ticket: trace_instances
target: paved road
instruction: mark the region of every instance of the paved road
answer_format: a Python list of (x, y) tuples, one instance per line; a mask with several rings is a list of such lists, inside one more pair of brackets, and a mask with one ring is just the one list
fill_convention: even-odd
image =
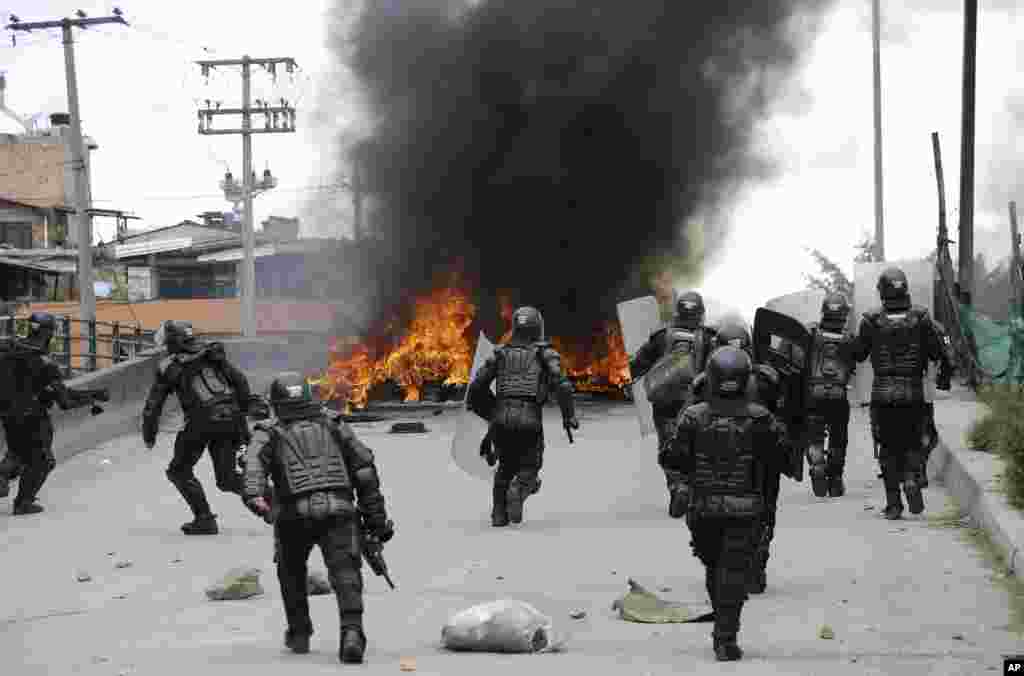
[[(863, 411), (854, 412), (848, 497), (830, 503), (812, 497), (806, 484), (785, 483), (768, 592), (746, 605), (740, 639), (748, 659), (731, 665), (714, 663), (707, 624), (651, 626), (621, 622), (609, 610), (631, 576), (651, 587), (670, 587), (667, 598), (703, 599), (703, 574), (689, 550), (686, 527), (664, 515), (663, 485), (650, 438), (641, 442), (629, 407), (585, 405), (576, 444), (569, 447), (551, 414), (543, 492), (527, 503), (527, 522), (515, 530), (491, 529), (488, 518), (489, 486), (465, 476), (448, 461), (454, 413), (426, 417), (428, 435), (390, 435), (387, 422), (358, 426), (360, 435), (376, 450), (398, 535), (385, 551), (399, 588), (395, 592), (367, 571), (368, 663), (359, 669), (368, 673), (397, 673), (401, 657), (414, 657), (422, 674), (567, 674), (676, 674), (681, 673), (975, 675), (1001, 671), (1001, 653), (1024, 650), (1021, 638), (1007, 633), (1009, 602), (971, 549), (949, 530), (933, 527), (925, 517), (943, 511), (946, 497), (937, 486), (927, 491), (928, 513), (894, 524), (879, 518), (880, 489), (868, 449)], [(187, 539), (177, 528), (188, 515), (163, 475), (172, 437), (164, 435), (151, 453), (133, 438), (124, 438), (72, 458), (57, 469), (42, 496), (49, 511), (29, 519), (0, 514), (4, 574), (0, 578), (0, 650), (7, 673), (26, 676), (37, 674), (245, 674), (337, 674), (337, 620), (332, 596), (313, 598), (313, 618), (317, 628), (311, 655), (295, 656), (281, 648), (283, 616), (273, 571), (270, 530), (227, 495), (211, 498), (223, 527), (220, 537)], [(556, 628), (570, 633), (567, 653), (531, 656), (468, 655), (439, 652), (440, 629), (452, 612), (495, 598), (523, 599), (553, 616)], [(240, 602), (207, 602), (202, 590), (228, 568), (244, 563), (263, 568), (266, 597)], [(823, 622), (835, 628), (835, 640), (816, 638)], [(204, 459), (199, 477), (212, 488), (212, 470)], [(568, 618), (576, 607), (588, 611), (583, 621)], [(74, 580), (79, 569), (92, 574), (90, 583)], [(115, 568), (119, 558), (131, 559), (132, 567)]]

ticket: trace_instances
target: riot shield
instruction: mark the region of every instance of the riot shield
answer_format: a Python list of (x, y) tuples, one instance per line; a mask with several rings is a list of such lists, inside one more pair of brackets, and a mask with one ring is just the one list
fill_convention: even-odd
[(783, 401), (776, 415), (787, 425), (790, 439), (797, 442), (793, 451), (793, 461), (794, 479), (802, 482), (804, 457), (808, 358), (811, 346), (811, 335), (805, 326), (793, 317), (765, 308), (756, 310), (753, 337), (755, 362), (770, 365), (779, 373)]
[[(464, 398), (464, 406), (460, 411), (452, 444), (452, 459), (458, 467), (472, 477), (488, 481), (492, 480), (497, 467), (491, 467), (479, 454), (480, 443), (488, 431), (488, 423), (466, 407)], [(494, 346), (482, 331), (479, 336), (473, 363), (469, 376), (470, 383), (484, 363), (494, 352)]]
[[(661, 326), (659, 307), (655, 296), (645, 296), (617, 304), (617, 311), (625, 348), (628, 355), (633, 356), (652, 334)], [(646, 396), (646, 392), (641, 377), (640, 381), (631, 384), (633, 401), (640, 424), (642, 438), (654, 432), (653, 412)]]

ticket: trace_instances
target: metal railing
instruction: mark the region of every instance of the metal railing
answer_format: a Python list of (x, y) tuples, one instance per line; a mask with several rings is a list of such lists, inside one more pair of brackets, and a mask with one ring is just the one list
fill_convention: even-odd
[[(50, 354), (60, 362), (67, 377), (92, 371), (136, 358), (140, 352), (155, 348), (154, 331), (146, 331), (136, 322), (123, 322), (84, 321), (67, 316), (57, 316), (57, 332), (50, 343)], [(9, 316), (0, 316), (0, 337), (8, 338), (28, 335), (28, 316)], [(83, 336), (88, 338), (89, 350), (82, 353)], [(78, 335), (72, 335), (72, 323), (78, 323)], [(101, 346), (106, 346), (107, 350), (100, 350)], [(72, 346), (78, 346), (79, 350), (75, 351)], [(78, 360), (77, 365), (73, 363), (73, 358)]]

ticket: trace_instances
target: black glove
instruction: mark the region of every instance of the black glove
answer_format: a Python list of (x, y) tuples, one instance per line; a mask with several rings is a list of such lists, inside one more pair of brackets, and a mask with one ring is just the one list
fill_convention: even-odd
[(947, 391), (951, 390), (951, 374), (946, 371), (940, 371), (936, 378), (936, 389), (943, 391)]
[(94, 394), (94, 399), (98, 401), (105, 402), (110, 402), (109, 390), (104, 389)]
[(567, 429), (577, 430), (580, 428), (580, 424), (578, 420), (575, 416), (567, 417), (563, 422), (563, 426)]
[(374, 526), (369, 529), (371, 535), (382, 544), (386, 543), (394, 537), (394, 525), (392, 520), (388, 519), (381, 525)]
[(480, 446), (480, 456), (485, 459), (489, 466), (495, 466), (497, 459), (495, 451), (494, 453), (493, 443), (489, 432), (482, 440)]

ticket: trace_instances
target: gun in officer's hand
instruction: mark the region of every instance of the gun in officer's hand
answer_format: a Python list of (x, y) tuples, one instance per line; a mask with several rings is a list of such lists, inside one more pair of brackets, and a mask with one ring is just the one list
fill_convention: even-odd
[[(370, 532), (364, 522), (362, 526), (362, 554), (368, 565), (375, 575), (383, 577), (391, 589), (395, 589), (395, 586), (390, 577), (388, 569), (382, 553), (383, 548), (383, 544), (377, 536)], [(388, 526), (392, 526), (392, 522), (388, 520)]]
[(109, 402), (109, 390), (104, 388), (90, 389), (64, 388), (65, 396), (61, 396), (60, 392), (48, 389), (48, 395), (45, 395), (50, 406), (55, 402), (59, 404), (64, 411), (83, 407), (87, 405), (91, 406), (90, 411), (91, 415), (98, 415), (104, 412), (103, 407), (99, 406), (97, 402)]
[(580, 426), (578, 421), (574, 416), (573, 418), (563, 419), (563, 427), (565, 430), (569, 440), (570, 444), (574, 444), (574, 439), (572, 431), (574, 429), (578, 430)]

